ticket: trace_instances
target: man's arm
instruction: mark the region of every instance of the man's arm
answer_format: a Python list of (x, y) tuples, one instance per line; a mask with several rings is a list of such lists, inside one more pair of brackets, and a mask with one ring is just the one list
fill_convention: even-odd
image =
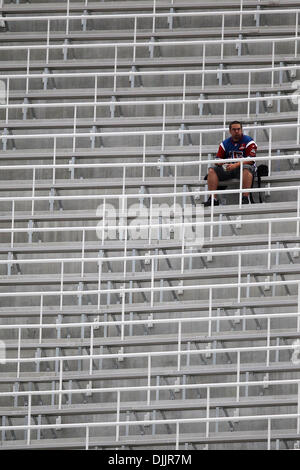
[[(222, 159), (226, 158), (226, 152), (223, 144), (222, 142), (219, 146), (219, 147), (218, 151), (216, 155), (216, 159)], [(219, 162), (221, 163), (216, 163), (216, 165), (221, 166), (225, 163), (223, 162)]]
[[(245, 150), (246, 157), (255, 157), (256, 155), (257, 145), (253, 140), (249, 142), (246, 147), (246, 152)], [(247, 164), (252, 164), (255, 162), (253, 161), (247, 161)]]

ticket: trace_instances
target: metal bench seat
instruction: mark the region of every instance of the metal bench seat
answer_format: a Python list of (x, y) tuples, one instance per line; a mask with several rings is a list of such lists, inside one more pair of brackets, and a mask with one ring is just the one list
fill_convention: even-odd
[[(191, 399), (160, 400), (152, 401), (151, 406), (141, 400), (133, 402), (120, 402), (120, 412), (147, 412), (155, 410), (168, 412), (177, 410), (181, 411), (198, 410), (205, 409), (207, 405), (206, 399), (196, 398), (198, 399)], [(48, 406), (44, 405), (31, 407), (31, 415), (36, 416), (40, 415), (45, 416), (55, 416), (59, 415), (64, 416), (89, 415), (97, 414), (116, 413), (116, 404), (102, 402), (101, 405), (93, 403), (70, 405), (63, 405), (60, 410), (52, 406)], [(294, 406), (298, 403), (297, 395), (289, 394), (288, 396), (284, 395), (260, 396), (255, 397), (255, 407), (261, 407)], [(222, 408), (244, 408), (253, 407), (253, 397), (240, 397), (239, 401), (233, 398), (225, 397), (221, 398), (212, 398), (210, 402), (211, 408), (219, 407)], [(19, 417), (28, 415), (28, 407), (19, 406), (17, 407), (0, 407), (0, 415), (8, 417)]]
[[(114, 69), (114, 59), (98, 59), (96, 58), (92, 60), (80, 59), (56, 60), (49, 60), (48, 64), (45, 60), (32, 60), (30, 63), (30, 71), (35, 70), (39, 70), (42, 72), (46, 67), (50, 70), (63, 70), (68, 71), (72, 70), (77, 72), (88, 69), (97, 71), (105, 69), (108, 71)], [(163, 57), (151, 59), (152, 58), (137, 58), (133, 64), (132, 59), (123, 59), (121, 57), (118, 61), (118, 70), (123, 69), (131, 70), (132, 65), (138, 68), (164, 68), (165, 71), (167, 67), (202, 67), (202, 56), (188, 57)], [(258, 66), (265, 65), (270, 66), (272, 62), (271, 55), (254, 55), (235, 56), (226, 56), (222, 59), (218, 56), (206, 56), (206, 66), (215, 66), (219, 67), (221, 63), (225, 66), (247, 66), (251, 65)], [(0, 61), (0, 71), (12, 72), (19, 71), (27, 71), (27, 61), (17, 60), (10, 61)], [(286, 64), (299, 64), (300, 58), (292, 54), (276, 54), (274, 58), (274, 65), (279, 65), (282, 61)]]
[[(181, 336), (181, 344), (185, 346), (188, 342), (199, 344), (201, 350), (205, 347), (203, 345), (213, 342), (220, 343), (234, 343), (239, 342), (238, 347), (243, 347), (245, 342), (253, 343), (265, 342), (268, 335), (267, 330), (251, 330), (248, 328), (246, 332), (238, 331), (231, 332), (224, 331), (207, 336), (207, 330), (204, 334), (201, 330), (193, 333), (183, 333)], [(106, 348), (125, 347), (130, 348), (142, 346), (144, 348), (151, 346), (159, 346), (163, 347), (178, 344), (178, 334), (169, 334), (150, 334), (141, 336), (137, 335), (128, 336), (127, 334), (123, 340), (118, 336), (110, 336), (106, 338), (100, 337), (94, 337), (93, 342), (93, 347), (98, 348), (102, 346)], [(43, 338), (41, 343), (38, 339), (31, 339), (25, 338), (23, 332), (22, 347), (22, 351), (27, 350), (35, 351), (40, 348), (45, 356), (51, 356), (51, 350), (58, 348), (66, 351), (66, 355), (70, 354), (69, 350), (76, 350), (80, 347), (89, 348), (92, 340), (88, 337), (83, 338), (72, 335), (72, 338), (66, 338), (54, 339)], [(294, 328), (286, 329), (271, 329), (269, 336), (270, 340), (275, 340), (278, 338), (285, 340), (293, 340), (299, 338), (299, 333)], [(8, 351), (15, 351), (19, 348), (17, 340), (6, 339), (5, 343)], [(77, 326), (76, 330), (79, 334), (81, 328)], [(252, 318), (247, 316), (248, 323)], [(53, 325), (54, 330), (57, 325)], [(196, 325), (193, 330), (197, 330)]]
[[(280, 202), (256, 204), (252, 204), (240, 207), (236, 204), (220, 206), (214, 207), (214, 215), (218, 216), (222, 214), (230, 216), (263, 214), (276, 214), (293, 213), (297, 211), (297, 205), (296, 201), (290, 201), (286, 202)], [(96, 214), (96, 210), (62, 210), (48, 211), (35, 211), (33, 215), (31, 211), (16, 211), (14, 215), (14, 220), (18, 222), (31, 220), (35, 222), (50, 221), (50, 220), (65, 221), (98, 221), (102, 219)], [(11, 222), (12, 217), (11, 212), (0, 212), (0, 222)], [(204, 217), (210, 217), (210, 210), (209, 206), (204, 212)], [(99, 198), (99, 205), (101, 202), (101, 198)]]
[[(82, 242), (73, 242), (71, 244), (68, 242), (54, 242), (14, 243), (13, 247), (9, 244), (0, 243), (0, 255), (12, 253), (18, 256), (25, 254), (41, 254), (46, 256), (51, 253), (82, 253)], [(253, 236), (243, 235), (216, 237), (212, 240), (206, 239), (201, 249), (227, 247), (227, 248), (239, 246), (251, 247), (258, 245), (265, 245), (269, 243), (267, 232), (265, 235)], [(127, 249), (142, 252), (154, 250), (182, 250), (182, 245), (180, 241), (172, 240), (160, 240), (151, 244), (142, 241), (134, 240), (127, 241)], [(85, 241), (84, 246), (84, 251), (97, 254), (101, 249), (105, 252), (123, 252), (124, 246), (123, 241), (106, 241), (103, 245), (100, 240), (92, 242)], [(272, 234), (270, 241), (271, 245), (278, 244), (294, 244), (300, 242), (300, 238), (295, 235), (284, 233)]]
[[(148, 30), (143, 30), (139, 29), (136, 33), (136, 39), (144, 41), (150, 40), (153, 38), (158, 40), (187, 39), (220, 39), (220, 31), (214, 26), (209, 27), (195, 28), (183, 28), (175, 27), (171, 30), (169, 29), (157, 28), (155, 32)], [(88, 41), (108, 41), (113, 42), (122, 41), (132, 41), (133, 33), (133, 29), (129, 30), (117, 30), (113, 31), (97, 30), (80, 31), (72, 30), (67, 36), (65, 31), (52, 31), (50, 35), (50, 42), (51, 44), (65, 40), (67, 38), (74, 43), (76, 41), (83, 43), (87, 43), (88, 48)], [(16, 43), (29, 44), (38, 42), (42, 44), (47, 38), (47, 24), (45, 20), (44, 25), (44, 31), (36, 32), (26, 32), (25, 36), (23, 32), (10, 32), (0, 33), (0, 40), (3, 44), (7, 42)], [(269, 26), (251, 27), (243, 26), (243, 39), (255, 37), (278, 37), (283, 36), (288, 37), (291, 33), (291, 25), (282, 25), (278, 26)], [(239, 27), (224, 27), (224, 38), (238, 38), (240, 33)], [(209, 22), (209, 17), (206, 21)]]
[[(105, 369), (98, 370), (94, 367), (91, 375), (89, 370), (79, 371), (63, 370), (63, 378), (64, 382), (71, 380), (86, 382), (92, 382), (108, 380), (120, 382), (126, 381), (129, 388), (129, 381), (133, 380), (132, 386), (135, 386), (135, 379), (148, 378), (148, 367), (133, 367)], [(237, 363), (231, 364), (205, 365), (199, 360), (199, 365), (195, 366), (182, 366), (179, 371), (176, 364), (174, 367), (151, 367), (151, 376), (152, 380), (157, 377), (201, 377), (205, 378), (212, 377), (226, 377), (230, 380), (231, 375), (236, 379), (237, 369)], [(38, 384), (45, 384), (53, 382), (58, 382), (60, 378), (59, 372), (52, 371), (26, 372), (21, 371), (18, 378), (16, 372), (6, 372), (0, 374), (0, 384), (26, 383), (30, 382)], [(300, 369), (300, 364), (294, 364), (290, 361), (282, 361), (278, 362), (272, 362), (268, 365), (264, 362), (243, 362), (240, 366), (240, 373), (267, 374), (290, 373), (299, 373)], [(81, 360), (87, 360), (88, 356), (83, 355)], [(85, 389), (84, 383), (81, 389)], [(58, 363), (60, 358), (57, 358)]]
[[(85, 178), (81, 177), (72, 179), (68, 178), (62, 179), (56, 179), (54, 184), (53, 180), (45, 179), (41, 179), (35, 180), (34, 185), (35, 191), (41, 191), (48, 190), (53, 188), (60, 191), (68, 191), (72, 190), (72, 195), (77, 190), (88, 189), (90, 194), (90, 190), (97, 189), (105, 189), (114, 188), (123, 189), (124, 182), (122, 178), (110, 178), (109, 181), (106, 177), (100, 178)], [(128, 176), (125, 180), (125, 188), (139, 188), (143, 186), (149, 190), (152, 188), (171, 188), (175, 186), (175, 179), (172, 177), (147, 177), (142, 182), (140, 177), (132, 177)], [(264, 183), (277, 183), (290, 182), (292, 183), (300, 181), (300, 171), (296, 170), (292, 171), (280, 171), (275, 172), (269, 177), (261, 177)], [(5, 191), (13, 192), (17, 194), (21, 191), (27, 190), (31, 191), (33, 186), (33, 180), (13, 180), (0, 180), (0, 192)], [(199, 180), (198, 176), (177, 176), (176, 181), (176, 188), (186, 185), (191, 187), (200, 186), (202, 187), (206, 185), (206, 181), (203, 179)], [(239, 182), (239, 179), (233, 179), (229, 182)], [(185, 165), (185, 169), (189, 168)]]
[[(122, 157), (131, 161), (136, 158), (142, 159), (143, 155), (143, 148), (135, 147), (110, 147), (99, 147), (94, 149), (88, 148), (77, 148), (73, 153), (72, 149), (57, 149), (56, 156), (56, 160), (69, 159), (74, 156), (77, 159), (84, 159), (102, 158), (109, 159)], [(146, 158), (156, 158), (163, 155), (169, 158), (194, 157), (199, 158), (199, 145), (192, 145), (172, 146), (166, 145), (162, 151), (161, 147), (151, 146), (147, 146), (145, 152)], [(12, 150), (0, 151), (0, 161), (6, 161), (10, 164), (12, 160), (16, 161), (45, 160), (53, 160), (53, 149), (17, 149)], [(297, 144), (292, 141), (273, 141), (272, 151), (292, 152), (298, 150)], [(217, 150), (218, 142), (214, 145), (203, 145), (202, 150), (203, 158), (210, 154), (215, 154)], [(267, 154), (269, 147), (267, 143), (258, 141), (258, 156), (262, 156), (261, 153)]]
[[(138, 2), (128, 1), (115, 1), (99, 2), (90, 0), (86, 6), (80, 1), (70, 2), (70, 13), (82, 13), (85, 9), (90, 13), (98, 13), (139, 12), (143, 11), (152, 13), (153, 9), (153, 2), (142, 0)], [(49, 13), (66, 14), (66, 1), (60, 2), (52, 2), (48, 4), (36, 2), (32, 3), (22, 3), (18, 4), (8, 3), (4, 3), (1, 9), (1, 12), (12, 15), (15, 14), (38, 14)], [(196, 5), (194, 1), (188, 1), (176, 0), (176, 11), (185, 10), (199, 11), (211, 9), (211, 3), (207, 0), (199, 0)], [(276, 3), (271, 0), (261, 0), (259, 5), (263, 8), (274, 9), (292, 7), (297, 8), (300, 4), (295, 0), (285, 0), (284, 5), (282, 2)], [(240, 9), (240, 4), (239, 0), (223, 0), (222, 3), (216, 3), (215, 9), (225, 10)], [(156, 12), (162, 12), (169, 11), (172, 5), (169, 0), (157, 0), (156, 5)], [(243, 8), (248, 9), (254, 9), (257, 5), (257, 0), (243, 0)]]
[[(150, 435), (131, 435), (127, 437), (121, 435), (117, 442), (113, 437), (89, 437), (89, 449), (97, 448), (120, 450), (124, 449), (129, 450), (152, 447), (152, 449), (158, 450), (161, 448), (166, 452), (170, 451), (174, 453), (174, 447), (176, 443), (176, 434), (157, 434), (156, 436)], [(201, 434), (193, 433), (186, 433), (180, 434), (179, 439), (180, 450), (184, 449), (186, 444), (191, 444), (195, 450), (200, 445), (221, 444), (223, 449), (224, 444), (245, 443), (264, 443), (266, 449), (267, 443), (267, 431), (257, 431), (243, 431), (210, 433), (209, 438), (205, 437), (205, 431)], [(33, 450), (46, 449), (50, 450), (65, 449), (86, 449), (86, 438), (71, 437), (73, 438), (40, 439), (42, 440), (32, 439), (29, 447), (26, 440), (15, 440), (3, 443), (1, 447), (2, 450), (22, 450), (29, 448)], [(299, 435), (296, 430), (284, 428), (286, 429), (272, 430), (272, 441), (299, 441)]]
[[(118, 87), (116, 91), (112, 88), (99, 88), (97, 95), (100, 99), (105, 97), (110, 98), (115, 95), (117, 98), (134, 97), (157, 97), (178, 96), (182, 97), (183, 91), (182, 87), (175, 86), (147, 87), (137, 86), (133, 88), (126, 88)], [(94, 99), (95, 93), (95, 88), (74, 88), (71, 87), (66, 89), (62, 88), (39, 90), (29, 90), (25, 97), (29, 100), (43, 100), (78, 99), (89, 98)], [(236, 94), (248, 95), (248, 85), (225, 85), (221, 86), (206, 85), (204, 89), (200, 86), (186, 86), (185, 91), (185, 96), (192, 96), (199, 97), (200, 94), (209, 95), (218, 97), (223, 95), (226, 96)], [(294, 92), (290, 82), (280, 84), (276, 84), (272, 87), (266, 84), (251, 84), (251, 94), (260, 93), (263, 95), (268, 94)], [(9, 96), (11, 101), (24, 99), (24, 90), (16, 89), (18, 90), (10, 90)], [(52, 78), (54, 80), (58, 78), (57, 76)]]
[[(236, 298), (222, 299), (214, 299), (212, 305), (214, 309), (218, 308), (227, 310), (263, 308), (263, 309), (286, 308), (290, 310), (296, 308), (298, 304), (298, 300), (296, 295), (285, 296), (259, 297), (255, 297), (241, 298), (239, 303)], [(187, 316), (193, 312), (207, 312), (209, 305), (208, 300), (194, 300), (192, 301), (162, 302), (153, 306), (148, 302), (129, 304), (125, 304), (124, 309), (125, 313), (148, 314), (153, 312), (158, 316), (163, 316), (163, 314), (170, 314), (174, 312), (184, 312)], [(48, 318), (55, 318), (60, 314), (68, 317), (79, 316), (83, 313), (88, 317), (97, 315), (112, 314), (116, 316), (121, 316), (120, 304), (113, 304), (109, 305), (103, 305), (98, 308), (96, 305), (84, 305), (84, 307), (78, 305), (58, 307), (60, 306), (43, 306), (43, 315)], [(40, 316), (40, 306), (19, 307), (9, 306), (7, 307), (0, 307), (0, 318), (27, 318), (29, 319)]]
[[(133, 127), (137, 129), (140, 127), (144, 128), (155, 127), (161, 129), (162, 121), (162, 116), (144, 116), (134, 118), (130, 117), (98, 118), (95, 120), (92, 118), (78, 118), (76, 121), (76, 128), (91, 128), (94, 126), (101, 128), (124, 128)], [(0, 121), (0, 126), (9, 130), (30, 129), (73, 129), (75, 120), (66, 118), (49, 119), (30, 119), (24, 120), (10, 119), (7, 123), (4, 121)], [(205, 128), (210, 125), (222, 125), (224, 120), (224, 115), (214, 115), (210, 116), (192, 115), (183, 117), (182, 116), (166, 116), (165, 127), (180, 127), (181, 125), (192, 126), (205, 126)], [(274, 112), (270, 113), (251, 114), (248, 116), (228, 114), (226, 120), (231, 121), (241, 118), (248, 124), (252, 124), (258, 122), (266, 124), (271, 123), (297, 121), (297, 111), (284, 112), (284, 121), (282, 114)]]

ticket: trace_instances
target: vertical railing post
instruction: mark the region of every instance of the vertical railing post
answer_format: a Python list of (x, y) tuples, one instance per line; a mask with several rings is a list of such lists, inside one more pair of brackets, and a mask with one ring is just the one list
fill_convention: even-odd
[(240, 380), (240, 351), (237, 351), (237, 386), (236, 397), (236, 401), (239, 402), (240, 398), (240, 388), (239, 384)]
[(295, 57), (297, 57), (298, 43), (298, 15), (299, 15), (297, 10), (296, 14), (296, 18), (295, 33)]
[(27, 61), (26, 76), (27, 74), (26, 81), (26, 94), (30, 93), (29, 92), (29, 79), (30, 63), (30, 48), (28, 48), (27, 51)]
[(201, 163), (202, 157), (202, 132), (200, 132), (199, 137), (199, 181), (201, 180), (202, 172), (202, 161)]
[(153, 17), (152, 30), (153, 34), (155, 32), (155, 28), (156, 12), (156, 0), (153, 0)]
[(133, 49), (133, 63), (135, 63), (136, 59), (136, 44), (137, 28), (137, 16), (135, 16), (134, 19), (134, 32)]
[(63, 293), (64, 277), (64, 262), (62, 259), (61, 264), (61, 279), (60, 300), (60, 310), (62, 310), (63, 304)]
[(148, 369), (147, 386), (147, 405), (150, 405), (151, 391), (150, 389), (151, 385), (151, 355), (149, 352), (148, 357)]
[(40, 320), (39, 337), (39, 344), (43, 343), (42, 342), (42, 331), (43, 315), (43, 294), (41, 294), (40, 307)]
[(91, 325), (90, 334), (90, 365), (89, 374), (92, 375), (93, 371), (93, 356), (94, 338), (94, 327), (95, 326)]
[(13, 248), (14, 242), (14, 227), (15, 211), (15, 200), (12, 200), (12, 209), (11, 226), (11, 248)]
[(239, 208), (241, 208), (242, 204), (242, 197), (243, 191), (242, 193), (243, 187), (243, 161), (240, 161), (240, 174), (239, 191)]
[(298, 382), (297, 392), (297, 412), (298, 416), (297, 421), (297, 433), (299, 436), (300, 432), (300, 382)]
[(186, 88), (186, 73), (184, 73), (183, 76), (183, 95), (182, 112), (182, 121), (185, 117), (185, 104)]
[(272, 41), (272, 67), (271, 84), (271, 88), (275, 87), (274, 86), (274, 73), (275, 57), (275, 41)]
[(164, 102), (163, 105), (163, 115), (162, 132), (162, 139), (161, 150), (164, 151), (165, 145), (165, 132), (166, 114), (166, 102)]
[(61, 410), (62, 404), (62, 390), (63, 392), (62, 384), (63, 366), (63, 359), (60, 358), (59, 364), (60, 362), (59, 375), (59, 402), (58, 407), (59, 405), (59, 410)]
[(114, 92), (116, 92), (117, 76), (117, 56), (118, 54), (117, 45), (115, 45), (115, 50), (114, 67)]
[(47, 24), (47, 39), (46, 56), (46, 64), (50, 63), (49, 62), (49, 52), (50, 36), (50, 19), (48, 19)]
[(6, 124), (8, 124), (9, 114), (9, 101), (10, 85), (10, 79), (8, 76), (7, 80), (6, 91)]
[(31, 429), (30, 430), (31, 420), (31, 408), (32, 396), (30, 393), (28, 396), (28, 407), (27, 424), (28, 427), (27, 432), (27, 445), (30, 445)]
[(75, 105), (74, 108), (74, 113), (73, 130), (73, 152), (75, 152), (76, 148), (76, 136), (77, 120), (77, 105)]
[(35, 188), (36, 180), (35, 182), (36, 177), (36, 173), (35, 172), (36, 168), (33, 168), (32, 185), (32, 204), (31, 215), (34, 215), (34, 205), (35, 199), (34, 201), (35, 193)]
[(21, 345), (21, 336), (22, 330), (20, 326), (18, 329), (18, 344), (17, 363), (17, 376), (18, 380), (20, 376), (20, 363)]
[(146, 157), (146, 134), (144, 134), (143, 137), (143, 161), (142, 178), (143, 183), (145, 180), (145, 173), (146, 167), (145, 169)]
[(56, 155), (57, 139), (55, 135), (54, 139), (53, 150), (53, 164), (52, 181), (53, 185), (55, 184), (56, 178), (56, 167), (55, 169), (56, 161)]
[(206, 438), (210, 437), (209, 436), (209, 424), (210, 406), (210, 388), (211, 387), (207, 386), (207, 395), (206, 412), (206, 420), (207, 418), (206, 425)]
[(179, 448), (179, 424), (180, 424), (177, 420), (176, 425), (176, 443), (175, 450), (178, 450)]
[(98, 76), (96, 73), (95, 78), (94, 95), (94, 123), (96, 122), (97, 116), (97, 104), (98, 86)]
[(205, 68), (206, 52), (206, 45), (204, 42), (203, 46), (203, 50), (202, 65), (202, 90), (204, 89), (205, 83)]
[(271, 450), (271, 418), (268, 418), (268, 439), (267, 450)]
[(240, 0), (240, 28), (239, 26), (240, 31), (242, 30), (243, 20), (243, 0)]
[(70, 0), (67, 0), (67, 8), (66, 23), (66, 35), (70, 34), (69, 33), (69, 16), (70, 4)]
[(250, 106), (251, 102), (250, 104), (251, 90), (251, 71), (249, 71), (248, 86), (248, 96), (247, 113), (248, 118), (250, 115)]
[(268, 317), (267, 322), (267, 347), (266, 362), (266, 366), (269, 367), (270, 363), (270, 349), (269, 351), (270, 343), (270, 317)]
[(225, 20), (225, 16), (223, 13), (222, 18), (222, 25), (221, 32), (222, 30), (221, 45), (221, 60), (223, 60), (224, 56), (224, 30)]
[(268, 224), (268, 255), (267, 259), (268, 259), (267, 265), (267, 269), (270, 270), (271, 268), (271, 246), (272, 228), (272, 221), (269, 221)]
[(178, 353), (177, 370), (180, 371), (181, 365), (181, 347), (182, 329), (182, 322), (180, 321), (178, 321)]
[(84, 264), (85, 248), (85, 228), (83, 228), (82, 235), (82, 245), (81, 258), (82, 256), (81, 265), (81, 278), (83, 278), (84, 274)]

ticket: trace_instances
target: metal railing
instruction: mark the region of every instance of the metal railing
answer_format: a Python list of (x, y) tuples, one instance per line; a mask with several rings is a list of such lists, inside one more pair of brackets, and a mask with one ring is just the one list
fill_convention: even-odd
[[(138, 21), (150, 19), (152, 22), (149, 31), (154, 34), (160, 30), (157, 26), (157, 20), (166, 19), (171, 31), (173, 28), (173, 20), (184, 18), (220, 18), (220, 31), (221, 39), (224, 39), (225, 29), (225, 20), (227, 16), (232, 20), (235, 16), (240, 20), (237, 29), (237, 33), (243, 34), (243, 21), (244, 17), (253, 16), (256, 27), (260, 26), (261, 18), (268, 17), (275, 15), (295, 15), (294, 26), (296, 37), (298, 34), (298, 19), (300, 10), (295, 8), (287, 9), (264, 9), (244, 10), (242, 1), (240, 10), (208, 11), (202, 11), (176, 12), (172, 11), (165, 13), (157, 13), (154, 0), (152, 13), (94, 14), (87, 14), (85, 11), (82, 15), (74, 14), (70, 14), (69, 2), (67, 8), (66, 15), (18, 16), (5, 16), (5, 22), (17, 22), (36, 21), (40, 23), (46, 23), (45, 28), (47, 44), (49, 44), (51, 39), (51, 22), (58, 21), (65, 21), (65, 27), (64, 32), (66, 36), (71, 35), (70, 26), (71, 21), (80, 21), (82, 26), (83, 31), (86, 31), (88, 21), (99, 20), (132, 20), (132, 30), (127, 31), (132, 34), (135, 41), (138, 33)], [(145, 31), (145, 24), (143, 24), (143, 34)]]
[[(269, 58), (265, 53), (263, 57), (266, 62), (270, 61), (270, 66), (275, 67), (275, 61), (278, 61), (276, 54), (276, 44), (289, 44), (294, 45), (294, 50), (289, 59), (298, 57), (298, 46), (299, 36), (294, 37), (276, 38), (263, 38), (216, 40), (159, 41), (115, 43), (95, 43), (89, 44), (89, 49), (98, 49), (113, 50), (114, 58), (111, 63), (114, 71), (115, 81), (116, 81), (119, 63), (118, 54), (118, 50), (124, 48), (132, 48), (132, 57), (128, 60), (131, 62), (124, 66), (130, 66), (135, 64), (136, 60), (136, 52), (137, 48), (147, 47), (153, 50), (158, 47), (199, 46), (201, 49), (200, 55), (203, 69), (205, 69), (207, 56), (206, 46), (211, 45), (218, 45), (221, 47), (219, 61), (223, 61), (224, 57), (224, 46), (229, 45), (235, 45), (240, 47), (244, 44), (250, 45), (257, 44), (270, 45), (271, 49)], [(74, 44), (52, 45), (34, 45), (0, 46), (0, 51), (27, 51), (26, 55), (27, 57), (24, 67), (29, 76), (31, 65), (31, 51), (45, 51), (45, 63), (38, 66), (38, 68), (46, 68), (49, 64), (49, 57), (50, 51), (61, 50), (63, 54), (64, 60), (67, 60), (67, 54), (70, 49), (74, 51), (87, 48), (87, 44)], [(280, 60), (286, 60), (286, 55), (284, 59), (281, 54)], [(272, 73), (272, 85), (274, 82), (274, 77)], [(114, 89), (117, 87), (114, 84)]]
[[(69, 73), (65, 72), (59, 73), (55, 72), (51, 73), (43, 72), (44, 73), (7, 74), (1, 74), (1, 78), (6, 84), (6, 103), (9, 104), (11, 85), (11, 80), (17, 80), (26, 79), (25, 89), (27, 95), (30, 91), (30, 80), (34, 80), (41, 79), (44, 84), (44, 91), (47, 87), (48, 79), (72, 78), (73, 80), (77, 78), (90, 78), (94, 79), (94, 100), (97, 101), (99, 94), (101, 97), (100, 78), (113, 78), (113, 91), (117, 92), (117, 78), (127, 77), (133, 85), (135, 78), (152, 77), (162, 76), (163, 77), (182, 77), (182, 97), (186, 96), (187, 82), (190, 77), (196, 76), (201, 77), (200, 90), (205, 91), (205, 76), (216, 76), (221, 85), (224, 77), (237, 74), (243, 76), (248, 74), (247, 87), (249, 97), (252, 90), (253, 76), (255, 75), (256, 81), (258, 73), (270, 73), (270, 87), (275, 86), (275, 75), (278, 71), (278, 85), (283, 85), (283, 72), (290, 72), (295, 79), (300, 66), (296, 64), (253, 68), (249, 67), (246, 69), (240, 68), (236, 68), (228, 70), (222, 68), (214, 69), (206, 69), (204, 63), (202, 68), (197, 70), (180, 68), (180, 70), (167, 70), (137, 71), (139, 70), (108, 72), (75, 72)], [(263, 86), (268, 86), (264, 75)]]

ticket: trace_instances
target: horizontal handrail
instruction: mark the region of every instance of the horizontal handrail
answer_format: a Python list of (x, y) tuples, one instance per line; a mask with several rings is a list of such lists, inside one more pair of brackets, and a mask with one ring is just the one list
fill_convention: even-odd
[(61, 72), (45, 73), (47, 72), (39, 73), (24, 73), (16, 75), (17, 74), (1, 74), (1, 79), (5, 79), (9, 78), (13, 79), (30, 78), (61, 78), (70, 77), (74, 78), (89, 77), (106, 77), (110, 76), (114, 78), (115, 74), (118, 76), (142, 76), (166, 74), (170, 75), (193, 74), (199, 75), (206, 74), (219, 74), (224, 75), (233, 73), (236, 74), (254, 72), (252, 73), (293, 70), (300, 70), (300, 65), (292, 64), (291, 65), (281, 66), (275, 66), (251, 68), (243, 69), (244, 68), (224, 69), (190, 69), (170, 70), (163, 70), (165, 69), (146, 71), (141, 70), (139, 71), (122, 71), (118, 70), (114, 72), (105, 71), (101, 72)]
[[(82, 101), (58, 103), (22, 103), (14, 104), (10, 103), (6, 104), (0, 104), (0, 109), (17, 109), (46, 108), (53, 108), (88, 107), (102, 107), (113, 106), (117, 107), (128, 106), (163, 105), (180, 104), (213, 104), (250, 103), (263, 102), (271, 100), (277, 101), (290, 100), (292, 99), (292, 94), (286, 95), (271, 95), (260, 97), (227, 98), (210, 98), (204, 99), (200, 98), (192, 99), (184, 99), (180, 98), (176, 99), (142, 100), (116, 101)], [(291, 88), (291, 91), (295, 92), (295, 88)], [(256, 118), (260, 118), (258, 114)], [(160, 115), (155, 117), (161, 117)]]
[[(101, 42), (88, 44), (88, 48), (97, 49), (101, 48), (122, 47), (120, 48), (129, 47), (160, 47), (186, 45), (184, 46), (193, 45), (204, 45), (249, 44), (257, 43), (260, 44), (272, 44), (292, 42), (292, 43), (299, 42), (300, 37), (296, 36), (289, 36), (282, 38), (269, 38), (225, 39), (211, 40), (213, 39), (201, 40), (190, 40), (182, 41), (184, 40), (172, 41), (159, 41), (153, 42), (149, 41), (141, 42), (119, 42), (105, 43)], [(0, 46), (0, 51), (9, 50), (50, 50), (73, 49), (87, 49), (87, 44), (70, 44), (52, 45), (48, 44), (42, 45), (24, 45), (4, 46)]]
[[(34, 169), (40, 170), (43, 169), (47, 170), (50, 169), (70, 169), (72, 168), (80, 170), (87, 168), (120, 168), (120, 163), (73, 163), (71, 162), (67, 164), (33, 164), (23, 165), (0, 165), (1, 171), (5, 170)], [(122, 162), (122, 168), (132, 168), (163, 167), (173, 167), (198, 166), (215, 163), (220, 163), (220, 159), (213, 158), (209, 159), (204, 158), (200, 160), (178, 161), (140, 162)], [(277, 161), (295, 159), (300, 159), (300, 153), (292, 153), (294, 154), (282, 155), (269, 155), (241, 158), (227, 158), (222, 159), (222, 163), (238, 162), (242, 162), (247, 165), (247, 161), (263, 162), (261, 161)], [(277, 176), (280, 176), (281, 172), (277, 171)], [(292, 170), (290, 174), (293, 174)]]
[(277, 9), (247, 10), (231, 10), (199, 12), (199, 11), (182, 12), (152, 13), (135, 13), (113, 14), (83, 14), (79, 15), (70, 13), (69, 15), (54, 15), (32, 16), (28, 15), (24, 16), (6, 16), (2, 19), (5, 21), (35, 21), (58, 20), (63, 20), (102, 19), (106, 20), (111, 19), (160, 18), (167, 18), (186, 17), (193, 16), (191, 17), (212, 16), (233, 16), (262, 15), (287, 14), (300, 13), (300, 9), (293, 8), (289, 9)]
[[(14, 196), (0, 197), (0, 202), (17, 201), (39, 201), (72, 200), (101, 200), (114, 199), (118, 200), (123, 199), (139, 199), (143, 198), (148, 199), (167, 197), (166, 198), (181, 196), (209, 195), (214, 194), (217, 190), (195, 190), (193, 191), (189, 191), (181, 192), (175, 191), (171, 193), (157, 193), (153, 194), (143, 193), (121, 194), (85, 195), (72, 195), (70, 196), (66, 195), (56, 196), (52, 195), (46, 196)], [(273, 191), (298, 191), (300, 186), (284, 186), (278, 187), (258, 188), (251, 188), (247, 189), (247, 192), (257, 193), (264, 191), (272, 192)], [(239, 194), (246, 191), (240, 187), (239, 189), (230, 189), (222, 190), (221, 194)], [(6, 229), (0, 229), (1, 231)]]
[[(169, 259), (170, 260), (186, 258), (210, 257), (235, 256), (276, 253), (288, 253), (291, 251), (300, 252), (300, 245), (299, 247), (287, 248), (278, 248), (246, 249), (239, 250), (235, 248), (234, 251), (220, 251), (191, 253), (171, 253), (159, 255), (160, 254), (130, 255), (114, 256), (82, 257), (84, 256), (73, 258), (40, 258), (24, 259), (0, 260), (0, 265), (15, 264), (23, 265), (24, 264), (54, 264), (63, 263), (64, 265), (70, 263), (80, 263), (84, 262), (89, 263), (108, 263), (120, 261), (133, 261), (148, 260), (152, 261)], [(151, 227), (158, 228), (171, 225), (176, 226), (194, 224), (192, 223), (173, 223), (151, 224)], [(140, 224), (132, 227), (136, 228), (140, 227), (142, 228), (149, 227), (149, 225), (142, 225)], [(277, 223), (282, 222), (282, 219), (273, 219), (273, 223)], [(110, 226), (105, 229), (115, 228), (120, 226)], [(252, 223), (256, 224), (259, 221), (254, 219)], [(149, 277), (151, 277), (151, 272), (148, 272)], [(234, 221), (230, 221), (231, 225), (235, 222)], [(300, 221), (300, 216), (296, 219)], [(18, 275), (20, 279), (23, 276)], [(209, 225), (210, 221), (205, 224)], [(188, 272), (192, 272), (192, 270), (188, 270)], [(244, 224), (244, 221), (239, 222)]]
[[(205, 285), (201, 284), (173, 286), (147, 287), (146, 286), (141, 288), (137, 287), (121, 287), (101, 289), (101, 294), (106, 294), (110, 293), (119, 294), (150, 292), (173, 291), (179, 289), (183, 291), (195, 290), (223, 289), (252, 287), (279, 286), (284, 286), (282, 285), (290, 286), (294, 285), (299, 286), (300, 280), (285, 280), (277, 281), (265, 280), (267, 281), (253, 282), (237, 282), (217, 284), (209, 284)], [(0, 292), (0, 297), (31, 297), (29, 296), (36, 297), (54, 296), (61, 297), (62, 293), (64, 296), (77, 296), (99, 294), (99, 289), (83, 290), (65, 291), (60, 290), (56, 291), (34, 291), (30, 292), (26, 291), (22, 292)]]
[[(169, 130), (130, 131), (102, 132), (91, 131), (89, 132), (77, 132), (79, 131), (65, 133), (25, 134), (5, 134), (0, 135), (0, 139), (12, 140), (39, 138), (37, 139), (46, 138), (62, 138), (78, 136), (79, 137), (89, 137), (96, 136), (94, 137), (125, 136), (142, 136), (159, 135), (198, 134), (217, 133), (221, 133), (224, 131), (228, 132), (228, 127), (220, 127), (218, 128), (183, 129)], [(262, 127), (261, 125), (244, 125), (243, 130), (260, 130), (293, 128), (300, 128), (300, 123), (282, 123), (280, 124), (267, 124)]]

